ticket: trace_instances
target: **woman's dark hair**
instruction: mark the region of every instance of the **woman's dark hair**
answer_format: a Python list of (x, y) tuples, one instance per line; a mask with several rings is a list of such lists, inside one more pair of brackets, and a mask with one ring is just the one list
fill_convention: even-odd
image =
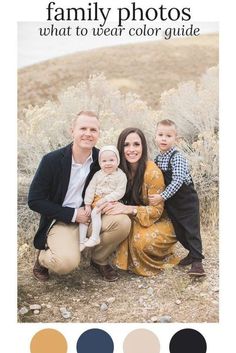
[[(143, 133), (139, 128), (127, 128), (123, 130), (120, 134), (118, 139), (117, 146), (120, 156), (120, 167), (127, 176), (127, 184), (126, 193), (123, 200), (126, 204), (135, 205), (144, 205), (142, 197), (142, 188), (144, 179), (144, 175), (146, 167), (147, 157), (147, 144), (146, 139)], [(135, 172), (135, 175), (132, 175), (132, 172), (130, 164), (125, 158), (124, 152), (125, 142), (127, 136), (132, 133), (136, 133), (140, 137), (142, 145), (142, 156), (138, 162), (138, 166)]]

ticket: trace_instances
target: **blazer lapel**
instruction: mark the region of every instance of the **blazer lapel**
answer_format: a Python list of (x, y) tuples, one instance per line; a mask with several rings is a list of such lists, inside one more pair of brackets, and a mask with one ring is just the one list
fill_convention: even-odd
[(62, 204), (65, 198), (69, 183), (71, 171), (72, 157), (72, 144), (66, 146), (64, 155), (63, 156), (61, 160), (61, 166), (62, 170), (61, 177), (62, 189), (61, 194), (62, 200)]

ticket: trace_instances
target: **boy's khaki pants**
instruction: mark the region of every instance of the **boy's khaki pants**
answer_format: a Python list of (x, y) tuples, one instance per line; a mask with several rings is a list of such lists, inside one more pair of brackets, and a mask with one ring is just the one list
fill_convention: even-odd
[[(75, 223), (67, 224), (60, 222), (56, 222), (50, 230), (47, 239), (48, 250), (41, 250), (39, 256), (39, 261), (41, 265), (58, 274), (65, 274), (69, 273), (79, 266), (80, 258), (79, 225)], [(128, 236), (131, 226), (131, 222), (129, 217), (125, 215), (102, 215), (101, 242), (100, 244), (93, 248), (92, 255), (92, 261), (101, 265), (107, 265), (109, 257), (123, 240)]]

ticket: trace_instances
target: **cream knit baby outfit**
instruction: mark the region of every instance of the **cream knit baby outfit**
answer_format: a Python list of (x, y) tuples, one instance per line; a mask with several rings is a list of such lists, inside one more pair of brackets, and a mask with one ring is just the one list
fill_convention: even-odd
[(108, 174), (101, 170), (95, 173), (86, 190), (84, 201), (85, 205), (91, 205), (93, 201), (95, 196), (100, 196), (105, 201), (103, 202), (117, 201), (123, 198), (126, 190), (127, 179), (125, 174), (122, 170), (118, 168), (114, 173)]

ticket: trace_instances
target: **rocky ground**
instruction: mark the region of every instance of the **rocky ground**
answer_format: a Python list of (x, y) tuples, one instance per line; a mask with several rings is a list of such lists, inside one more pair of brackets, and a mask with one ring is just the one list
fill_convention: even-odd
[[(117, 282), (109, 283), (101, 279), (98, 274), (89, 264), (89, 254), (83, 259), (81, 267), (70, 275), (60, 276), (53, 274), (48, 282), (41, 283), (34, 279), (32, 274), (33, 258), (33, 252), (31, 247), (25, 243), (19, 247), (18, 286), (18, 322), (111, 322), (115, 323), (126, 322), (183, 322), (218, 322), (218, 298), (219, 294), (218, 279), (218, 257), (215, 249), (207, 244), (205, 265), (207, 276), (199, 279), (191, 278), (187, 275), (187, 269), (174, 268), (160, 272), (157, 276), (149, 278), (137, 276), (129, 272), (119, 271), (120, 278)], [(177, 251), (182, 257), (184, 252), (181, 247), (177, 245)]]

